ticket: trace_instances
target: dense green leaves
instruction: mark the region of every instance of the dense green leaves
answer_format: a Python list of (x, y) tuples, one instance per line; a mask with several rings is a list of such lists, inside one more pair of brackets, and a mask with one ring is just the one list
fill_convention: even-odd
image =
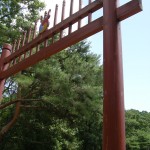
[(126, 136), (127, 150), (146, 150), (150, 148), (150, 113), (146, 112), (147, 111), (140, 112), (136, 110), (130, 110), (126, 112)]
[[(5, 136), (3, 143), (3, 149), (6, 149), (6, 143), (15, 143), (9, 147), (19, 146), (19, 149), (34, 149), (67, 150), (82, 149), (84, 150), (101, 149), (101, 144), (97, 144), (102, 142), (102, 97), (102, 80), (101, 76), (102, 72), (102, 68), (99, 64), (99, 57), (96, 55), (89, 52), (89, 45), (85, 40), (57, 54), (46, 60), (41, 62), (34, 66), (22, 71), (21, 73), (12, 78), (21, 90), (21, 99), (39, 99), (39, 101), (27, 102), (22, 102), (22, 109), (19, 120), (13, 129)], [(11, 97), (18, 97), (14, 95), (10, 94)], [(8, 137), (10, 141), (5, 141)]]
[(27, 0), (1, 0), (0, 3), (0, 41), (0, 47), (2, 47), (2, 44), (8, 42), (10, 43), (11, 42), (18, 36), (19, 32), (19, 31), (23, 31), (33, 23), (37, 18), (41, 9), (43, 9), (44, 5), (43, 3), (38, 0), (31, 0), (33, 1)]

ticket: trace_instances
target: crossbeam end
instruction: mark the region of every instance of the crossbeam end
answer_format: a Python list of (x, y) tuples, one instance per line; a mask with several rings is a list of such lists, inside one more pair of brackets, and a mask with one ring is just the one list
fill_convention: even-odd
[(137, 13), (141, 12), (143, 9), (142, 4), (142, 0), (133, 0), (127, 3), (122, 6), (121, 5), (118, 9), (117, 7), (117, 12), (118, 20), (121, 21), (126, 19), (136, 14)]

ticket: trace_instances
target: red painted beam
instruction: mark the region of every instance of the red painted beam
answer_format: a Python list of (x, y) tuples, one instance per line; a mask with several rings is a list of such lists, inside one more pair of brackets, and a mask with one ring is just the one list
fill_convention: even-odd
[(117, 16), (119, 21), (121, 21), (128, 18), (128, 17), (132, 16), (137, 13), (141, 11), (142, 11), (142, 4), (141, 0), (133, 0), (129, 2), (122, 6), (117, 9)]
[(67, 18), (62, 22), (61, 22), (55, 26), (44, 33), (40, 35), (30, 42), (21, 48), (17, 51), (15, 52), (5, 60), (6, 63), (16, 57), (17, 57), (27, 51), (37, 46), (37, 44), (39, 44), (45, 41), (45, 39), (51, 38), (54, 34), (55, 32), (55, 34), (68, 27), (69, 27), (70, 23), (73, 24), (77, 22), (78, 22), (78, 20), (83, 18), (87, 16), (89, 12), (93, 12), (101, 8), (102, 8), (103, 5), (102, 0), (97, 0), (99, 1), (95, 1), (85, 7), (71, 16), (72, 17)]
[(44, 59), (48, 58), (52, 55), (57, 53), (62, 50), (90, 36), (102, 30), (103, 30), (103, 18), (100, 18), (83, 27), (76, 31), (65, 37), (45, 48), (44, 48), (37, 53), (33, 55), (32, 55), (24, 60), (8, 69), (8, 70), (1, 73), (0, 74), (0, 79), (4, 78), (8, 78), (10, 76), (35, 64)]

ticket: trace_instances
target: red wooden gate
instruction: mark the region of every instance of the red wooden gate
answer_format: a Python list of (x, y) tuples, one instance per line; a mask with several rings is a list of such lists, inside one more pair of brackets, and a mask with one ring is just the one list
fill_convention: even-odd
[[(0, 96), (2, 99), (2, 92), (4, 87), (4, 83), (5, 79), (35, 64), (80, 41), (98, 32), (103, 31), (104, 33), (103, 41), (104, 41), (104, 101), (103, 124), (103, 150), (125, 150), (125, 127), (124, 104), (123, 75), (122, 62), (121, 36), (120, 33), (120, 21), (121, 21), (141, 11), (141, 0), (133, 0), (119, 7), (118, 4), (118, 0), (94, 0), (96, 1), (88, 0), (89, 4), (83, 8), (81, 8), (81, 2), (83, 1), (79, 0), (79, 11), (73, 14), (73, 0), (71, 0), (70, 7), (70, 16), (64, 20), (65, 1), (63, 1), (62, 10), (61, 22), (57, 24), (58, 5), (56, 5), (55, 11), (54, 22), (54, 26), (46, 31), (36, 36), (36, 30), (37, 22), (35, 22), (35, 27), (32, 29), (30, 28), (27, 33), (24, 32), (23, 36), (13, 43), (13, 48), (10, 47), (12, 46), (4, 43), (2, 54), (0, 60)], [(95, 20), (92, 20), (92, 14), (103, 7), (103, 16), (99, 16), (99, 18)], [(88, 17), (88, 22), (85, 26), (81, 26), (81, 20), (86, 17)], [(74, 23), (78, 23), (78, 29), (72, 32), (72, 27)], [(68, 28), (68, 34), (63, 37), (63, 31)], [(59, 35), (59, 40), (58, 38), (56, 42), (54, 39), (55, 35)], [(49, 40), (52, 40), (51, 45)], [(44, 15), (47, 17), (47, 14)]]

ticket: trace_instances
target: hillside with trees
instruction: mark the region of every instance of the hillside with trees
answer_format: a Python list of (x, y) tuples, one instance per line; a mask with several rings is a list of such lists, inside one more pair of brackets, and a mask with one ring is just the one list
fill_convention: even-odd
[(127, 150), (149, 150), (150, 148), (150, 112), (143, 111), (141, 112), (137, 110), (132, 110), (134, 109), (126, 111), (126, 140)]

